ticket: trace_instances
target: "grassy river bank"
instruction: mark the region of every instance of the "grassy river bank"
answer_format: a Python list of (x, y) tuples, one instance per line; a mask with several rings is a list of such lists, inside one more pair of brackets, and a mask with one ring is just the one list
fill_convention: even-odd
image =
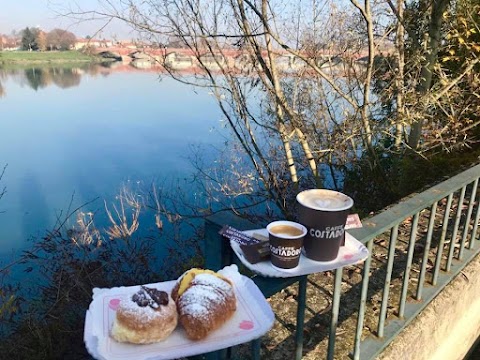
[(0, 64), (14, 64), (37, 63), (45, 63), (82, 62), (93, 62), (106, 61), (103, 58), (92, 55), (88, 55), (78, 51), (73, 50), (69, 51), (50, 51), (46, 52), (32, 51), (0, 51)]

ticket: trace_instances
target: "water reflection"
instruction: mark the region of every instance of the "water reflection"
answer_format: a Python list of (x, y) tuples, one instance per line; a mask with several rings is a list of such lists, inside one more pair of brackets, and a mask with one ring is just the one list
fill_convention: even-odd
[[(205, 91), (193, 92), (189, 87), (168, 78), (158, 81), (158, 70), (146, 72), (121, 64), (109, 68), (100, 65), (66, 66), (51, 66), (37, 64), (33, 66), (0, 68), (0, 80), (7, 95), (0, 100), (2, 114), (0, 136), (0, 171), (4, 164), (9, 164), (7, 173), (0, 183), (0, 189), (5, 187), (9, 190), (0, 203), (0, 245), (0, 264), (13, 250), (20, 251), (26, 247), (28, 238), (41, 238), (47, 229), (52, 229), (60, 213), (67, 210), (73, 197), (73, 208), (97, 198), (109, 201), (116, 196), (116, 189), (127, 181), (149, 183), (166, 178), (177, 179), (188, 178), (194, 169), (189, 159), (192, 147), (203, 145), (206, 149), (215, 148), (223, 143), (226, 135), (219, 133), (224, 129), (218, 121), (221, 117), (212, 96)], [(104, 205), (100, 200), (86, 209), (93, 212), (103, 211)], [(97, 225), (102, 226), (109, 219), (99, 219)]]
[(81, 75), (74, 69), (59, 69), (55, 68), (47, 69), (35, 68), (25, 69), (25, 76), (28, 84), (32, 89), (37, 90), (48, 86), (52, 84), (52, 83), (63, 89), (79, 85), (80, 83)]
[(21, 85), (26, 85), (36, 91), (47, 87), (51, 85), (55, 85), (60, 88), (65, 89), (78, 86), (80, 84), (82, 76), (86, 75), (94, 77), (100, 75), (107, 76), (114, 71), (135, 71), (135, 69), (117, 65), (110, 63), (106, 63), (94, 64), (88, 63), (79, 65), (65, 64), (54, 65), (48, 64), (34, 65), (30, 65), (26, 67), (21, 65), (8, 65), (0, 66), (0, 98), (6, 96), (7, 93), (5, 84), (7, 79), (11, 79), (15, 82)]

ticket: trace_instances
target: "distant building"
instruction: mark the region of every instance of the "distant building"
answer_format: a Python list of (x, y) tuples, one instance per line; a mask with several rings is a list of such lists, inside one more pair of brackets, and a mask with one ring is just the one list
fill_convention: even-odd
[(168, 54), (167, 54), (165, 58), (165, 66), (175, 70), (180, 70), (187, 69), (193, 66), (194, 63), (192, 57), (187, 55), (176, 53), (178, 52), (172, 52)]
[(142, 44), (137, 44), (133, 42), (129, 41), (118, 41), (116, 44), (117, 47), (128, 49), (136, 49), (140, 47), (141, 47)]
[(221, 55), (213, 55), (209, 53), (204, 55), (200, 56), (200, 60), (201, 62), (207, 69), (212, 70), (218, 70), (228, 63), (227, 62), (225, 58)]
[(19, 40), (12, 37), (7, 36), (3, 35), (0, 35), (0, 51), (16, 51), (21, 49), (21, 45)]
[(80, 50), (88, 46), (98, 48), (107, 48), (113, 46), (113, 41), (109, 40), (88, 39), (77, 39), (73, 46), (73, 49), (78, 50)]

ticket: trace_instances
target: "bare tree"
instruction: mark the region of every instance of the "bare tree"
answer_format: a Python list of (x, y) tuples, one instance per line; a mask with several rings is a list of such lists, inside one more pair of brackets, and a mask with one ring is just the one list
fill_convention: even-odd
[[(393, 149), (400, 155), (407, 147), (422, 153), (445, 143), (444, 138), (449, 135), (452, 144), (462, 136), (462, 130), (447, 119), (465, 116), (459, 107), (448, 105), (450, 94), (464, 97), (463, 82), (479, 60), (472, 55), (455, 75), (442, 67), (437, 55), (446, 47), (445, 12), (452, 3), (446, 0), (379, 2), (353, 0), (339, 4), (333, 1), (298, 2), (259, 0), (179, 0), (173, 1), (99, 0), (100, 7), (95, 10), (71, 9), (68, 15), (84, 19), (121, 20), (136, 29), (140, 38), (153, 44), (173, 43), (182, 50), (165, 49), (159, 62), (176, 80), (210, 91), (215, 97), (236, 143), (235, 157), (228, 159), (238, 167), (221, 172), (199, 170), (199, 176), (212, 187), (203, 189), (215, 198), (220, 192), (234, 199), (247, 196), (251, 204), (262, 204), (267, 200), (287, 216), (291, 215), (289, 206), (298, 190), (305, 187), (342, 186), (336, 177), (337, 171), (351, 165), (360, 157), (367, 159), (372, 169), (379, 169), (380, 179), (388, 186), (392, 179), (380, 170), (378, 154)], [(191, 66), (196, 68), (195, 75), (185, 76), (176, 70), (175, 62), (186, 57), (191, 60)], [(379, 91), (372, 86), (377, 82), (384, 83)], [(388, 113), (383, 110), (387, 103), (390, 108)], [(380, 68), (383, 61), (387, 70)]]
[(396, 69), (395, 86), (397, 90), (396, 95), (396, 102), (397, 114), (395, 124), (395, 146), (398, 150), (400, 148), (403, 140), (403, 122), (405, 118), (404, 93), (404, 79), (405, 53), (405, 40), (404, 17), (404, 8), (405, 0), (397, 0), (397, 15), (398, 13), (396, 40), (395, 46), (398, 65)]
[[(351, 157), (365, 150), (375, 164), (376, 129), (373, 124), (371, 82), (374, 75), (374, 59), (376, 54), (374, 14), (369, 0), (362, 5), (355, 0), (341, 8), (329, 1), (308, 3), (273, 2), (266, 0), (239, 0), (219, 1), (185, 0), (169, 1), (103, 0), (98, 10), (71, 9), (68, 15), (83, 18), (119, 19), (131, 25), (143, 39), (156, 43), (168, 43), (168, 39), (175, 38), (193, 56), (194, 62), (200, 70), (194, 78), (182, 76), (169, 65), (167, 51), (162, 63), (172, 76), (180, 81), (209, 89), (215, 96), (229, 126), (242, 152), (255, 172), (258, 183), (256, 200), (261, 203), (267, 197), (288, 215), (287, 205), (300, 187), (322, 187), (336, 165), (345, 166)], [(356, 60), (363, 56), (367, 59), (361, 63)]]
[[(442, 31), (441, 30), (444, 12), (445, 12), (451, 1), (447, 0), (433, 0), (431, 3), (431, 13), (428, 31), (427, 47), (425, 55), (425, 59), (423, 63), (420, 75), (420, 79), (417, 90), (420, 96), (424, 96), (430, 89), (432, 85), (432, 77), (434, 68), (437, 61), (437, 57), (440, 45)], [(423, 119), (419, 119), (412, 124), (408, 142), (411, 148), (417, 149), (422, 132), (423, 124)]]
[(76, 36), (72, 33), (66, 30), (56, 28), (58, 29), (54, 29), (47, 33), (45, 41), (47, 46), (49, 50), (69, 50), (74, 44), (76, 40)]

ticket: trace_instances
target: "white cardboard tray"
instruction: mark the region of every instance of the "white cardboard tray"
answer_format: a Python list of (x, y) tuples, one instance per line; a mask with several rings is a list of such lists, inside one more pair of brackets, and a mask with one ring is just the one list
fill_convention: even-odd
[[(280, 270), (272, 265), (270, 261), (264, 261), (254, 264), (247, 261), (239, 244), (232, 240), (230, 242), (232, 248), (242, 263), (251, 270), (263, 276), (270, 277), (292, 277), (332, 270), (342, 267), (355, 264), (364, 261), (368, 256), (368, 249), (361, 243), (347, 232), (345, 232), (345, 245), (340, 248), (338, 256), (335, 260), (324, 262), (315, 261), (308, 258), (302, 253), (300, 257), (299, 264), (296, 268), (289, 270)], [(268, 233), (266, 229), (257, 229), (253, 230), (245, 231), (246, 234), (251, 235), (255, 233), (262, 235), (268, 238)]]
[[(109, 335), (115, 313), (116, 307), (121, 299), (132, 294), (138, 290), (140, 286), (122, 287), (107, 289), (94, 288), (93, 299), (86, 313), (84, 340), (87, 350), (94, 358), (104, 360), (135, 360), (153, 360), (172, 359), (201, 354), (248, 342), (260, 337), (270, 330), (274, 322), (274, 315), (270, 306), (259, 289), (252, 280), (240, 274), (236, 265), (230, 265), (219, 271), (233, 282), (237, 301), (237, 309), (232, 318), (227, 321), (222, 327), (212, 333), (205, 339), (198, 341), (188, 340), (180, 324), (166, 340), (155, 344), (139, 345), (115, 342)], [(176, 281), (169, 281), (146, 285), (170, 292)]]

